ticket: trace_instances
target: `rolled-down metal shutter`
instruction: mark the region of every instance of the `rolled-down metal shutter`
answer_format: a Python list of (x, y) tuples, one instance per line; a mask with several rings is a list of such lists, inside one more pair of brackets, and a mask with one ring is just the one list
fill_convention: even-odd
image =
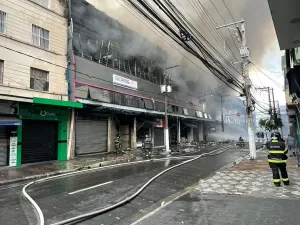
[(85, 154), (98, 153), (105, 152), (107, 151), (108, 131), (108, 123), (107, 119), (104, 119), (100, 120), (77, 120), (76, 123), (76, 155), (81, 155)]
[(199, 128), (193, 128), (193, 141), (195, 142), (199, 142)]
[(8, 147), (8, 143), (7, 130), (5, 126), (0, 126), (0, 166), (6, 166), (7, 164), (7, 159)]
[(164, 146), (164, 129), (162, 128), (154, 128), (154, 146)]

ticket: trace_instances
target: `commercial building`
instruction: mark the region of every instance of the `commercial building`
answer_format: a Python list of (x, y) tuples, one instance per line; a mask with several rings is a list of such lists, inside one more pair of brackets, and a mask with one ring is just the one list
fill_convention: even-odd
[(67, 51), (67, 35), (68, 21), (66, 16), (67, 6), (65, 1), (57, 0), (7, 0), (0, 2), (0, 166), (20, 166), (21, 164), (52, 160), (67, 160), (69, 155), (67, 145), (69, 133), (68, 134), (69, 115), (72, 107), (82, 107), (82, 105), (68, 101), (67, 63), (66, 57)]
[[(74, 91), (76, 101), (85, 105), (84, 109), (76, 111), (75, 155), (89, 154), (103, 152), (109, 152), (114, 150), (114, 140), (117, 134), (121, 135), (122, 149), (136, 148), (139, 142), (143, 140), (146, 134), (151, 136), (154, 146), (159, 147), (164, 146), (164, 97), (161, 91), (161, 85), (165, 83), (163, 71), (168, 57), (167, 53), (156, 45), (140, 35), (135, 31), (129, 29), (97, 9), (92, 5), (82, 0), (72, 2), (73, 39), (74, 65), (76, 69), (75, 80), (76, 89)], [(197, 97), (180, 92), (180, 84), (178, 84), (178, 90), (174, 89), (169, 95), (168, 107), (170, 135), (171, 143), (204, 141), (204, 127), (210, 122), (214, 123), (216, 119), (190, 100)]]
[(282, 66), (285, 76), (285, 84), (286, 102), (287, 114), (289, 118), (290, 126), (290, 132), (294, 137), (298, 136), (298, 141), (300, 144), (300, 107), (300, 87), (300, 26), (300, 14), (299, 12), (300, 2), (296, 0), (289, 0), (285, 1), (275, 0), (269, 0), (269, 5), (271, 12), (279, 44), (281, 50), (285, 50), (285, 54), (283, 58)]

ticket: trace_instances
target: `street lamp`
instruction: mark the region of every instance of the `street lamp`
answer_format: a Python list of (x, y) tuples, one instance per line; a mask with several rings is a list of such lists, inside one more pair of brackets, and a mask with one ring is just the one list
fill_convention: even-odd
[(168, 98), (167, 93), (170, 92), (171, 92), (171, 88), (167, 88), (171, 86), (168, 85), (170, 78), (166, 73), (166, 69), (167, 70), (181, 66), (179, 65), (175, 65), (170, 67), (164, 68), (164, 74), (163, 72), (164, 78), (164, 88), (162, 88), (163, 93), (164, 91), (165, 99), (165, 126), (164, 133), (165, 145), (166, 153), (168, 154), (170, 152), (169, 139), (168, 119)]

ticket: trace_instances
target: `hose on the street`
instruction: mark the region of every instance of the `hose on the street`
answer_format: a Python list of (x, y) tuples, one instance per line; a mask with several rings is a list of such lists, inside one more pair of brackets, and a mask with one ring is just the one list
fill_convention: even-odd
[[(127, 203), (128, 203), (138, 196), (142, 191), (146, 189), (146, 187), (156, 179), (164, 174), (169, 171), (173, 169), (196, 160), (204, 156), (211, 155), (213, 156), (218, 155), (224, 152), (229, 149), (226, 147), (218, 149), (217, 149), (207, 153), (204, 153), (196, 157), (178, 164), (164, 170), (147, 181), (140, 189), (130, 196), (119, 202), (115, 204), (105, 208), (99, 210), (84, 214), (71, 218), (55, 223), (51, 224), (54, 225), (60, 225), (67, 224), (82, 220), (99, 215), (112, 210), (121, 206)], [(212, 155), (213, 152), (218, 152), (216, 153)]]

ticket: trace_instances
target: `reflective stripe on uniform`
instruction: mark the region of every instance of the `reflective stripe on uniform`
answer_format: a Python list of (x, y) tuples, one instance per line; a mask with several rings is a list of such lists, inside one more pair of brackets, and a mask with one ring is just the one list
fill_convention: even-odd
[(273, 143), (278, 143), (278, 140), (272, 140)]
[(289, 178), (282, 178), (282, 179), (284, 182), (289, 181)]
[(273, 181), (274, 183), (278, 183), (279, 181), (279, 184), (281, 180), (279, 179), (274, 179)]
[(271, 163), (286, 163), (287, 161), (288, 160), (283, 160), (279, 159), (275, 160), (277, 159), (268, 159), (268, 162)]
[(283, 151), (270, 151), (267, 153), (272, 154), (285, 154), (285, 151), (281, 150)]
[(288, 148), (285, 148), (284, 153), (285, 155), (288, 151)]

